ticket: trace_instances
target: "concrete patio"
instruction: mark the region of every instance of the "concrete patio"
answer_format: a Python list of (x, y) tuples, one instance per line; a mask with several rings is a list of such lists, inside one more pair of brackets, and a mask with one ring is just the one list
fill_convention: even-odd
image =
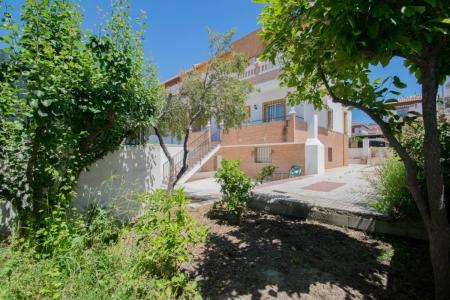
[[(255, 195), (262, 195), (273, 198), (287, 198), (301, 202), (309, 205), (332, 209), (336, 209), (358, 214), (373, 215), (378, 215), (380, 214), (368, 206), (368, 195), (373, 192), (367, 178), (373, 175), (375, 171), (373, 166), (353, 164), (348, 166), (327, 170), (323, 175), (310, 176), (306, 176), (271, 182), (256, 186), (254, 190)], [(193, 205), (197, 206), (220, 198), (220, 188), (213, 178), (208, 178), (186, 183), (184, 186), (186, 193), (193, 198)]]
[[(371, 186), (369, 178), (375, 176), (375, 167), (368, 165), (352, 164), (348, 166), (327, 170), (324, 174), (312, 176), (306, 176), (270, 182), (259, 185), (254, 188), (252, 198), (249, 204), (250, 208), (275, 214), (317, 221), (324, 223), (371, 232), (390, 234), (411, 237), (419, 239), (426, 239), (426, 233), (423, 226), (420, 222), (412, 220), (396, 220), (385, 214), (380, 213), (369, 206), (371, 196), (375, 192)], [(194, 210), (201, 206), (210, 204), (221, 199), (220, 188), (213, 178), (208, 178), (187, 183), (184, 185), (185, 191), (193, 200), (189, 207)]]

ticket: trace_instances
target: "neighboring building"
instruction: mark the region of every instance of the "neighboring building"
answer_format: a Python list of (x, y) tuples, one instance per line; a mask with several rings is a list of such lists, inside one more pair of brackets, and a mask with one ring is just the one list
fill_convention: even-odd
[[(424, 113), (423, 112), (422, 107), (422, 97), (417, 95), (411, 96), (401, 98), (395, 103), (393, 103), (394, 109), (395, 107), (394, 113), (402, 117), (408, 115), (409, 112), (416, 112), (420, 114)], [(446, 86), (446, 91), (444, 97), (439, 96), (437, 100), (437, 110), (439, 114), (445, 114), (450, 117), (450, 82)]]
[(422, 97), (420, 96), (407, 96), (409, 97), (400, 98), (396, 103), (392, 103), (395, 108), (395, 109), (394, 113), (402, 117), (406, 116), (410, 112), (416, 112), (422, 114)]
[(369, 134), (369, 128), (367, 124), (359, 123), (353, 123), (352, 126), (352, 135), (364, 136)]
[(358, 148), (362, 147), (363, 139), (367, 138), (369, 141), (369, 147), (386, 147), (388, 144), (380, 128), (377, 124), (373, 124), (353, 123), (352, 126), (352, 136), (360, 138), (358, 139), (353, 139), (351, 146), (353, 148)]
[[(346, 165), (348, 160), (348, 140), (350, 133), (352, 115), (351, 111), (338, 104), (334, 103), (329, 99), (323, 99), (328, 104), (329, 110), (316, 111), (312, 105), (305, 103), (291, 107), (286, 101), (288, 89), (280, 86), (279, 76), (283, 67), (278, 63), (274, 64), (266, 61), (261, 61), (258, 57), (265, 47), (256, 31), (234, 42), (232, 46), (232, 51), (246, 54), (250, 59), (251, 63), (240, 78), (250, 81), (255, 86), (255, 91), (249, 95), (247, 102), (248, 107), (249, 121), (240, 128), (231, 129), (223, 133), (212, 120), (209, 130), (213, 141), (220, 145), (207, 161), (201, 159), (197, 169), (204, 172), (213, 171), (220, 165), (220, 159), (239, 159), (243, 170), (250, 176), (255, 176), (262, 167), (272, 164), (278, 167), (277, 172), (287, 174), (292, 165), (300, 165), (304, 169), (303, 174), (313, 174), (322, 173), (325, 169), (338, 167)], [(179, 75), (165, 81), (166, 88), (176, 90), (182, 81)], [(194, 68), (200, 69), (203, 65), (195, 65)]]

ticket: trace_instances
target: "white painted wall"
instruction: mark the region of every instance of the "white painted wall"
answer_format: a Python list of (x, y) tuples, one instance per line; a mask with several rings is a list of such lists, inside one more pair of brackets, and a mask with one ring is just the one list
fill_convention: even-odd
[(251, 113), (251, 118), (252, 122), (259, 121), (263, 121), (263, 103), (265, 102), (283, 99), (285, 99), (288, 92), (288, 89), (284, 87), (279, 87), (279, 80), (272, 80), (261, 84), (255, 85), (255, 91), (250, 94), (247, 100), (247, 105), (250, 105)]
[[(77, 196), (74, 202), (74, 206), (81, 211), (86, 210), (90, 205), (98, 202), (103, 205), (114, 206), (114, 212), (120, 217), (128, 217), (139, 209), (139, 205), (132, 198), (134, 192), (148, 192), (154, 189), (162, 186), (163, 169), (163, 165), (167, 160), (161, 148), (156, 145), (145, 145), (143, 146), (124, 146), (120, 149), (108, 155), (95, 163), (87, 170), (80, 175), (79, 182), (76, 188)], [(169, 150), (172, 155), (182, 150), (182, 146), (169, 146)]]
[(354, 129), (354, 133), (356, 134), (367, 135), (368, 133), (368, 129), (364, 127), (355, 127)]

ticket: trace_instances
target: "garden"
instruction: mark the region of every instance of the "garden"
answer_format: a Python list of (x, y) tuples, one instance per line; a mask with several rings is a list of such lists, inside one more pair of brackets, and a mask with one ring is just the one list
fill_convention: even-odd
[[(261, 58), (273, 61), (280, 58), (283, 68), (280, 83), (292, 89), (287, 100), (292, 104), (308, 101), (318, 110), (327, 108), (322, 99), (326, 94), (336, 103), (360, 109), (377, 123), (397, 155), (379, 167), (374, 183), (377, 193), (371, 198), (373, 207), (396, 218), (414, 218), (422, 222), (428, 235), (428, 242), (366, 233), (305, 220), (270, 215), (248, 209), (252, 187), (274, 177), (276, 165), (261, 170), (256, 182), (241, 171), (239, 161), (223, 160), (215, 178), (221, 187), (222, 199), (214, 205), (188, 208), (190, 200), (176, 184), (188, 169), (188, 142), (192, 126), (206, 126), (213, 118), (226, 129), (240, 126), (247, 118), (246, 96), (254, 90), (249, 81), (238, 79), (248, 64), (248, 58), (240, 54), (230, 55), (233, 31), (222, 34), (209, 31), (210, 58), (204, 69), (185, 72), (178, 94), (167, 91), (160, 84), (155, 67), (144, 53), (142, 41), (146, 26), (144, 13), (136, 19), (130, 16), (130, 0), (114, 0), (98, 30), (84, 29), (82, 9), (76, 1), (26, 0), (18, 16), (6, 1), (0, 0), (0, 188), (1, 220), (9, 225), (0, 242), (0, 299), (7, 299), (260, 299), (276, 298), (311, 299), (450, 299), (450, 239), (449, 212), (450, 128), (446, 120), (436, 118), (437, 87), (450, 75), (450, 7), (447, 1), (418, 1), (418, 5), (365, 1), (303, 1), (257, 0), (265, 5), (260, 15), (261, 35), (269, 44)], [(130, 139), (136, 140), (150, 130), (156, 135), (170, 165), (167, 189), (132, 193), (133, 200), (141, 207), (137, 215), (119, 220), (113, 213), (113, 205), (94, 203), (84, 212), (75, 210), (76, 188), (81, 173)], [(392, 114), (392, 104), (406, 85), (396, 76), (371, 80), (370, 65), (387, 65), (393, 57), (400, 57), (422, 87), (423, 115), (412, 114), (402, 117)], [(180, 165), (172, 159), (163, 139), (168, 134), (184, 139)]]

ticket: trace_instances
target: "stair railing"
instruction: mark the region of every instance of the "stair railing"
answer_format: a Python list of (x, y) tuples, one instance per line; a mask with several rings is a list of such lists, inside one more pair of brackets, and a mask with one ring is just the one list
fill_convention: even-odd
[[(205, 131), (204, 133), (193, 141), (188, 144), (187, 166), (187, 170), (190, 170), (193, 166), (204, 158), (216, 145), (216, 144), (211, 143), (211, 139), (209, 133), (209, 131)], [(181, 150), (173, 156), (174, 163), (175, 167), (175, 173), (179, 172), (183, 166), (184, 150)], [(169, 160), (163, 164), (163, 181), (166, 182), (169, 180), (170, 174), (170, 165)]]

